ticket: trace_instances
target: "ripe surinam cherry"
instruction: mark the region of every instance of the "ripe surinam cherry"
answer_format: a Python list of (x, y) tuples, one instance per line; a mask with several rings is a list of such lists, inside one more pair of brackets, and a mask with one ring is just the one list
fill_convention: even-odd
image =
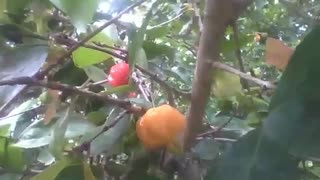
[(128, 84), (129, 76), (129, 70), (130, 72), (129, 64), (128, 64), (125, 62), (121, 62), (111, 67), (108, 78), (108, 81), (111, 86), (115, 87)]

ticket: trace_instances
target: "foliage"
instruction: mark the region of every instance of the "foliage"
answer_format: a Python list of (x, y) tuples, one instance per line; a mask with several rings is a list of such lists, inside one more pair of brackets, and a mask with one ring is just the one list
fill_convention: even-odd
[[(80, 1), (68, 0), (1, 0), (0, 8), (0, 179), (82, 179), (86, 180), (103, 179), (175, 179), (184, 167), (183, 154), (172, 154), (162, 149), (151, 151), (145, 149), (136, 134), (136, 122), (150, 108), (170, 103), (186, 116), (190, 103), (190, 91), (195, 87), (191, 87), (196, 63), (200, 29), (199, 25), (203, 24), (205, 1), (199, 1), (196, 5), (176, 0), (163, 1), (103, 0)], [(212, 92), (205, 110), (202, 133), (198, 135), (196, 143), (191, 151), (191, 158), (200, 162), (201, 176), (205, 179), (232, 180), (270, 179), (274, 180), (297, 179), (320, 179), (319, 144), (318, 79), (320, 53), (316, 50), (320, 41), (319, 15), (320, 3), (316, 1), (255, 0), (237, 21), (236, 26), (229, 26), (219, 46), (221, 63), (238, 72), (243, 63), (245, 75), (223, 69), (214, 69)], [(130, 71), (126, 69), (124, 83), (115, 87), (107, 80), (112, 68), (123, 62), (128, 63)], [(275, 90), (263, 87), (251, 78), (278, 85)], [(169, 118), (165, 120), (171, 125), (176, 121)]]

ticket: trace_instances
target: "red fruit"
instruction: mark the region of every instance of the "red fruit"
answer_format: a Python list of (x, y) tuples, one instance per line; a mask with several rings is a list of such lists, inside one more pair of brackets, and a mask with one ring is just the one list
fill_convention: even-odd
[(129, 76), (129, 70), (130, 72), (129, 64), (125, 63), (126, 62), (121, 62), (111, 67), (108, 78), (108, 81), (111, 86), (115, 87), (128, 84)]

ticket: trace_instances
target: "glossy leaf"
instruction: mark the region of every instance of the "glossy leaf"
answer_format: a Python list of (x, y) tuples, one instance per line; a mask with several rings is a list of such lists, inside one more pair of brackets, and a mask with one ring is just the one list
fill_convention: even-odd
[[(19, 147), (28, 148), (34, 148), (43, 146), (48, 145), (50, 141), (52, 138), (51, 134), (53, 130), (55, 124), (44, 125), (43, 121), (39, 120), (30, 125), (21, 135), (20, 139), (19, 140), (15, 145)], [(65, 138), (72, 138), (77, 137), (84, 134), (88, 131), (92, 130), (95, 126), (84, 118), (82, 115), (73, 113), (70, 117), (66, 132), (65, 133)]]
[[(10, 49), (1, 47), (0, 52), (0, 80), (10, 79), (10, 78), (22, 76), (31, 76), (35, 74), (40, 68), (46, 59), (48, 51), (48, 46), (38, 46), (26, 45)], [(4, 108), (4, 106), (16, 96), (25, 86), (23, 85), (18, 85), (14, 86), (0, 86), (0, 109)]]
[(286, 150), (278, 146), (278, 144), (271, 141), (267, 138), (260, 135), (261, 131), (257, 129), (250, 132), (241, 138), (235, 143), (232, 146), (224, 155), (222, 160), (220, 161), (216, 170), (213, 169), (205, 179), (208, 180), (212, 180), (216, 179), (223, 180), (232, 180), (235, 178), (239, 180), (253, 180), (257, 179), (262, 180), (267, 180), (271, 179), (276, 180), (284, 180), (288, 179), (295, 180), (301, 179), (299, 177), (299, 172), (297, 166), (298, 162), (288, 155)]
[[(108, 154), (112, 154), (116, 147), (115, 148), (116, 145), (122, 137), (123, 135), (129, 127), (130, 126), (129, 115), (124, 115), (124, 117), (119, 120), (119, 122), (101, 135), (96, 138), (91, 144), (90, 148), (90, 152), (92, 155), (96, 155), (105, 152)], [(105, 124), (94, 129), (90, 131), (81, 138), (80, 143), (82, 143), (88, 140), (89, 140), (102, 130), (104, 126), (109, 125), (114, 121), (116, 120), (116, 118), (119, 114), (121, 109), (117, 109), (111, 113), (109, 117)]]
[(197, 143), (193, 149), (193, 153), (198, 157), (203, 160), (214, 160), (219, 154), (219, 152), (220, 144), (213, 139), (206, 138), (206, 139), (201, 140), (198, 144)]
[[(97, 82), (104, 80), (107, 78), (107, 74), (101, 69), (97, 67), (92, 65), (93, 66), (88, 66), (83, 68), (87, 75), (92, 81)], [(101, 85), (105, 87), (107, 88), (110, 86), (106, 83)]]
[[(90, 48), (80, 47), (72, 53), (73, 59), (73, 61), (77, 67), (83, 68), (92, 65), (105, 61), (111, 58), (112, 56), (109, 54), (96, 50)], [(111, 39), (108, 35), (108, 34), (100, 32), (88, 41), (89, 42), (96, 42), (105, 44), (111, 46), (113, 46), (113, 39)]]
[(21, 129), (25, 128), (25, 126), (31, 123), (30, 119), (32, 119), (33, 114), (28, 113), (28, 110), (32, 110), (35, 105), (37, 102), (37, 100), (35, 99), (31, 99), (21, 104), (16, 108), (11, 111), (7, 116), (8, 117), (3, 117), (3, 118), (0, 122), (0, 126), (2, 131), (1, 135), (5, 137), (9, 137), (10, 133), (13, 132), (13, 137), (17, 137), (21, 133)]

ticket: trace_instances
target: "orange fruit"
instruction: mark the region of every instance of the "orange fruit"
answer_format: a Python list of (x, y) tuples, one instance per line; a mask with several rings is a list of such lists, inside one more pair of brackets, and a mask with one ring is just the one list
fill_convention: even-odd
[[(147, 150), (154, 150), (165, 147), (172, 148), (176, 148), (179, 144), (178, 140), (177, 138), (183, 134), (185, 130), (186, 126), (186, 120), (185, 116), (176, 109), (169, 105), (163, 105), (149, 109), (137, 122), (136, 125), (136, 129), (137, 135), (140, 141)], [(177, 148), (182, 148), (180, 146)]]

